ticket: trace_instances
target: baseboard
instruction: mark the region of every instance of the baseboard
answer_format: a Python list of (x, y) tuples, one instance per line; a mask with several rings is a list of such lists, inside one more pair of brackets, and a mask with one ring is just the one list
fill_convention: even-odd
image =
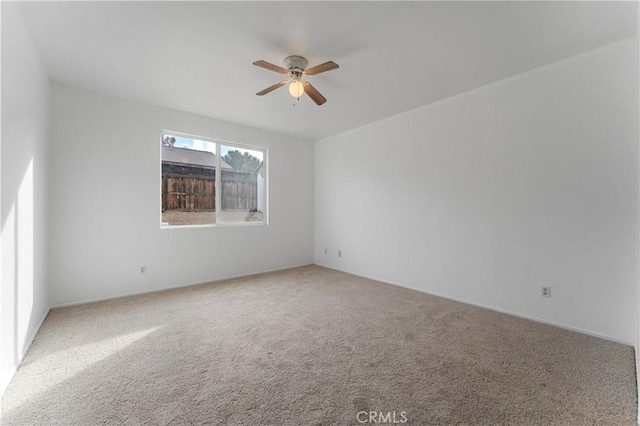
[(275, 272), (298, 268), (313, 265), (313, 262), (304, 264), (289, 266), (281, 268), (270, 269), (254, 273), (226, 276), (206, 281), (184, 284), (172, 285), (144, 291), (127, 293), (90, 299), (74, 302), (58, 304), (51, 307), (51, 309), (56, 309), (76, 306), (124, 298), (165, 291), (202, 285), (240, 278), (244, 278)]
[(2, 380), (0, 384), (0, 398), (3, 396), (5, 391), (23, 360), (34, 341), (36, 336), (43, 324), (51, 309), (52, 308), (48, 308), (40, 320), (37, 326), (34, 330), (27, 338), (26, 342), (29, 342), (24, 347), (22, 351), (19, 355), (18, 365), (14, 366)]
[(636, 343), (610, 336), (564, 324), (546, 320), (532, 316), (519, 313), (479, 303), (434, 292), (428, 292), (422, 289), (417, 288), (400, 283), (392, 282), (371, 276), (360, 274), (350, 271), (316, 263), (316, 265), (368, 279), (389, 284), (396, 286), (413, 290), (450, 300), (486, 309), (539, 323), (553, 326), (575, 332), (634, 347)]

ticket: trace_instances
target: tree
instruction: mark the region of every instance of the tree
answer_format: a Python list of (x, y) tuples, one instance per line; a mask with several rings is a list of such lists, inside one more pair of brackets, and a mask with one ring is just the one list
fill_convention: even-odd
[(222, 157), (223, 160), (236, 170), (242, 171), (255, 172), (260, 165), (261, 161), (247, 152), (242, 153), (238, 150), (232, 150), (234, 151), (229, 151), (226, 155)]
[(169, 146), (173, 147), (176, 141), (176, 138), (173, 136), (164, 135), (162, 141), (162, 145), (165, 146)]

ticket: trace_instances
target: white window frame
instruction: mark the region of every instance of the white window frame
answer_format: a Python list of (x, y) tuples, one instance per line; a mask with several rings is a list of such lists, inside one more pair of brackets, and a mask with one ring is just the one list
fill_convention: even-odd
[[(176, 136), (208, 142), (215, 144), (215, 190), (215, 223), (207, 224), (171, 225), (170, 226), (162, 225), (162, 208), (160, 208), (160, 225), (161, 229), (207, 228), (216, 227), (257, 226), (267, 226), (269, 217), (269, 152), (268, 148), (259, 146), (235, 142), (177, 131), (166, 130), (164, 129), (160, 131), (161, 142), (165, 135)], [(222, 210), (218, 211), (218, 205), (221, 208), (222, 197), (220, 185), (222, 181), (221, 158), (221, 145), (236, 148), (263, 152), (264, 195), (264, 210), (262, 213), (263, 220), (259, 222), (221, 222), (220, 219)], [(160, 144), (160, 176), (162, 176), (162, 144)], [(161, 200), (160, 205), (162, 205), (162, 178), (160, 184), (160, 194)]]

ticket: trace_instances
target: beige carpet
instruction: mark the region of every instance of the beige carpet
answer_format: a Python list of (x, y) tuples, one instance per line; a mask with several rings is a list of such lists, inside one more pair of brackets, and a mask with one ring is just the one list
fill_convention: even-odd
[(2, 399), (2, 424), (31, 425), (71, 425), (124, 424), (359, 425), (358, 420), (368, 420), (369, 412), (383, 413), (383, 422), (395, 411), (397, 423), (405, 418), (410, 425), (470, 424), (557, 425), (601, 424), (606, 425), (635, 424), (636, 403), (634, 353), (630, 347), (314, 266), (52, 311)]

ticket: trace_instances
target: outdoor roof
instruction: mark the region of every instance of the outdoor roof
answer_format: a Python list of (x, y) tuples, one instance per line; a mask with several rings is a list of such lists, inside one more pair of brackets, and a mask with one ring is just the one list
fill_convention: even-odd
[[(162, 162), (196, 165), (211, 168), (215, 168), (216, 155), (208, 151), (201, 151), (178, 147), (162, 146)], [(223, 169), (227, 169), (234, 170), (231, 166), (223, 160), (221, 158), (221, 165)]]

